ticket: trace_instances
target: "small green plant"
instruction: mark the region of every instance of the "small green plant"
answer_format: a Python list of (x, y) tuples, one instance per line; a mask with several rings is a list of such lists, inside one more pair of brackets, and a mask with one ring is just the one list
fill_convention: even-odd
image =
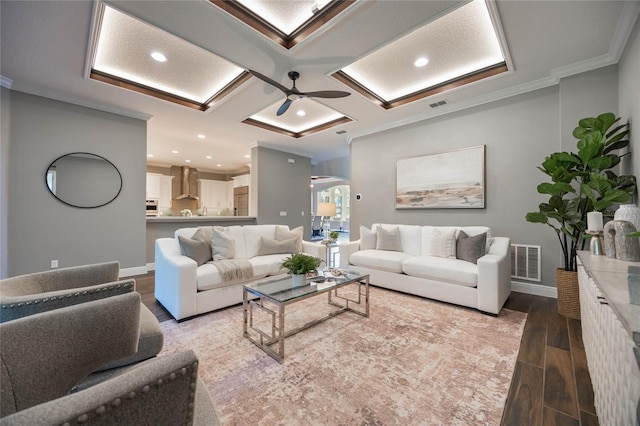
[(339, 232), (337, 231), (331, 231), (329, 235), (330, 240), (334, 240), (334, 241), (338, 239), (339, 237)]
[(286, 269), (289, 274), (298, 275), (302, 274), (306, 274), (317, 269), (323, 261), (322, 259), (309, 255), (302, 253), (294, 253), (289, 257), (282, 262), (280, 266), (281, 269)]

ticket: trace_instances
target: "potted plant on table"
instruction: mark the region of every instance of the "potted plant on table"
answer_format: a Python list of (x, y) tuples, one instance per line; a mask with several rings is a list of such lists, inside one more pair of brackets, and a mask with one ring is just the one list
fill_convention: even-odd
[(337, 231), (331, 231), (329, 234), (329, 238), (331, 242), (336, 242), (339, 237), (339, 232)]
[(549, 196), (548, 201), (539, 204), (539, 211), (527, 213), (526, 220), (533, 223), (541, 223), (550, 226), (556, 233), (563, 252), (563, 267), (557, 269), (556, 275), (558, 295), (558, 309), (560, 314), (574, 318), (580, 318), (577, 281), (577, 250), (584, 250), (587, 213), (593, 211), (602, 212), (604, 217), (613, 217), (613, 212), (606, 209), (617, 203), (627, 202), (636, 189), (636, 180), (634, 175), (617, 175), (613, 170), (628, 153), (618, 154), (619, 150), (628, 147), (628, 124), (617, 125), (612, 128), (620, 119), (612, 113), (606, 113), (598, 116), (581, 119), (573, 132), (573, 136), (578, 139), (577, 146), (578, 152), (556, 152), (546, 157), (539, 169), (551, 178), (551, 182), (540, 183), (537, 187), (538, 193)]
[(294, 286), (305, 285), (307, 275), (311, 272), (317, 272), (317, 269), (323, 261), (320, 258), (302, 253), (293, 253), (281, 263), (280, 268), (282, 269), (286, 269), (288, 274), (292, 275), (293, 282)]

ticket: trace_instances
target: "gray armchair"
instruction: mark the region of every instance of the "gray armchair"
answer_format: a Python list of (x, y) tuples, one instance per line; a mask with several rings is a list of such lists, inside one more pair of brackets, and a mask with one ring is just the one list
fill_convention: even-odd
[(0, 425), (57, 425), (61, 424), (132, 425), (182, 424), (213, 425), (219, 424), (209, 396), (197, 377), (198, 362), (192, 351), (156, 358), (134, 365), (111, 370), (109, 375), (103, 375), (104, 380), (84, 390), (68, 393), (98, 366), (136, 353), (141, 303), (139, 293), (129, 293), (75, 305), (0, 323), (0, 393)]
[[(0, 323), (14, 320), (31, 315), (100, 299), (133, 292), (135, 288), (135, 280), (131, 279), (119, 280), (119, 262), (103, 263), (59, 269), (36, 273), (0, 280)], [(139, 311), (139, 329), (138, 350), (130, 356), (110, 362), (102, 366), (98, 366), (97, 371), (104, 370), (131, 364), (153, 357), (159, 353), (163, 344), (163, 336), (159, 323), (151, 311), (142, 304)]]

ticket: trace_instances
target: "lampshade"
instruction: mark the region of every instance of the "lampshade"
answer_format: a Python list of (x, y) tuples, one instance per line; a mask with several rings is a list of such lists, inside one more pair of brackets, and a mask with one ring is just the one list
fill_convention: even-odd
[(336, 204), (334, 203), (319, 203), (318, 206), (317, 215), (322, 216), (327, 216), (331, 217), (336, 215)]

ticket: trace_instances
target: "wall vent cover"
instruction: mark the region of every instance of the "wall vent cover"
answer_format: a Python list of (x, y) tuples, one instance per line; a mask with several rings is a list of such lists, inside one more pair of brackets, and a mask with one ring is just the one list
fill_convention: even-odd
[(541, 258), (540, 253), (541, 247), (534, 245), (512, 244), (511, 247), (511, 274), (512, 278), (522, 279), (527, 280), (541, 282)]
[(435, 102), (428, 105), (432, 108), (435, 108), (444, 105), (445, 105), (449, 102), (446, 100), (442, 100), (437, 102)]

